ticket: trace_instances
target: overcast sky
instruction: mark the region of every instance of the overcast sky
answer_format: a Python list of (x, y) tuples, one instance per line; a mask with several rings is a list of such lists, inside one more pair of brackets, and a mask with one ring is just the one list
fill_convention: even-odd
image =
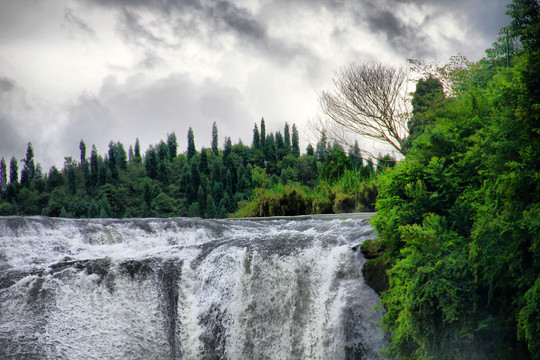
[(340, 67), (373, 59), (404, 66), (407, 58), (445, 63), (450, 56), (460, 53), (477, 61), (495, 39), (500, 28), (508, 24), (504, 0), (222, 0), (0, 0), (0, 154), (8, 163), (12, 155), (23, 159), (28, 141), (32, 142), (36, 158), (47, 172), (52, 164), (60, 168), (66, 155), (79, 156), (78, 143), (83, 138), (89, 150), (94, 143), (103, 155), (110, 141), (121, 141), (127, 150), (139, 137), (143, 151), (175, 131), (179, 142), (179, 152), (185, 152), (188, 127), (193, 127), (197, 149), (210, 146), (212, 122), (217, 121), (220, 146), (226, 136), (251, 144), (253, 126), (264, 116), (268, 131), (282, 130), (285, 122), (296, 123), (300, 131), (302, 152), (307, 144), (309, 134), (307, 121), (318, 113), (317, 93), (332, 88), (332, 77)]

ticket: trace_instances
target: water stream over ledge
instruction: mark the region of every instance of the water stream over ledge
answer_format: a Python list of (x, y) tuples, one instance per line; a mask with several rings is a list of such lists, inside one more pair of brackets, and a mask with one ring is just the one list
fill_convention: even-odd
[(377, 294), (363, 282), (361, 268), (365, 260), (356, 246), (366, 239), (374, 237), (373, 230), (367, 223), (365, 214), (325, 216), (284, 218), (208, 220), (184, 218), (160, 219), (56, 219), (40, 217), (0, 217), (0, 359), (379, 359), (378, 353), (384, 344), (384, 334), (376, 328), (383, 311), (374, 309), (379, 302)]

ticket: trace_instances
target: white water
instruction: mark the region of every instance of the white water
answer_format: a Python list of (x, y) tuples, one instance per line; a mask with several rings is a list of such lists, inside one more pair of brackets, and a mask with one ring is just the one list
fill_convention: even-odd
[(351, 247), (372, 236), (372, 229), (361, 219), (206, 220), (194, 219), (73, 220), (41, 218), (0, 217), (0, 359), (377, 359), (384, 342), (384, 334), (376, 328), (382, 312), (373, 308), (379, 303), (376, 294), (363, 281), (361, 269), (365, 259)]

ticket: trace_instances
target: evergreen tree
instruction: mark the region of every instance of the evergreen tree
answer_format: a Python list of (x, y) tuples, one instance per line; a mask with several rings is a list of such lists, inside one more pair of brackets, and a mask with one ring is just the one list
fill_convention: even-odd
[(263, 150), (265, 149), (266, 133), (265, 123), (264, 118), (261, 119), (260, 134), (260, 146)]
[(135, 158), (134, 154), (133, 147), (132, 145), (129, 146), (128, 155), (128, 162), (130, 162), (130, 163), (134, 161), (134, 156)]
[(212, 150), (216, 156), (219, 154), (218, 143), (218, 129), (216, 123), (217, 122), (214, 122), (212, 128), (212, 141), (211, 146)]
[(177, 142), (177, 138), (174, 132), (171, 134), (167, 134), (167, 144), (170, 162), (171, 161), (177, 156), (177, 146), (178, 148)]
[(99, 182), (99, 160), (97, 150), (94, 144), (92, 147), (90, 158), (90, 174), (91, 184), (95, 187), (97, 187)]
[(117, 158), (116, 145), (111, 141), (109, 144), (108, 156), (108, 160), (107, 165), (108, 165), (108, 169), (110, 172), (110, 176), (108, 180), (107, 179), (107, 183), (118, 180), (119, 175), (118, 171), (117, 162)]
[(157, 180), (158, 180), (164, 185), (170, 184), (169, 183), (169, 178), (170, 172), (169, 163), (166, 161), (159, 161), (158, 167)]
[(256, 149), (260, 149), (260, 135), (257, 123), (256, 122), (254, 126), (253, 133), (252, 148)]
[(312, 145), (311, 144), (308, 144), (307, 148), (306, 146), (306, 154), (312, 156), (314, 156), (314, 149)]
[(64, 184), (64, 179), (62, 175), (55, 166), (52, 166), (49, 172), (49, 174), (47, 180), (47, 189), (50, 193), (51, 192), (56, 188)]
[(146, 175), (150, 178), (153, 179), (157, 179), (158, 173), (158, 168), (159, 164), (158, 155), (155, 149), (156, 148), (151, 147), (147, 152), (145, 158), (145, 163), (144, 163), (146, 171)]
[(80, 164), (82, 164), (86, 162), (86, 146), (83, 140), (81, 139), (79, 146), (80, 152)]
[(19, 183), (18, 168), (18, 163), (16, 158), (14, 157), (11, 158), (10, 167), (10, 184), (17, 184)]
[(292, 129), (292, 134), (291, 143), (292, 141), (291, 148), (291, 152), (293, 156), (298, 157), (300, 156), (299, 139), (298, 130), (295, 124), (293, 124)]
[(188, 135), (187, 136), (188, 140), (188, 144), (187, 155), (188, 160), (191, 160), (195, 155), (197, 152), (195, 146), (194, 138), (194, 134), (192, 128), (190, 127), (188, 131)]
[(134, 151), (134, 161), (139, 163), (142, 162), (142, 159), (140, 151), (140, 143), (138, 137), (135, 142)]
[(282, 159), (288, 154), (287, 146), (281, 133), (278, 130), (275, 135), (276, 156), (278, 161)]
[(119, 169), (123, 170), (127, 170), (127, 154), (124, 147), (122, 143), (118, 142), (115, 145), (115, 150), (117, 165)]
[(161, 141), (157, 148), (158, 156), (160, 162), (169, 161), (170, 158), (169, 147), (165, 142)]
[(4, 192), (6, 190), (7, 186), (7, 166), (4, 158), (2, 157), (1, 161), (0, 162), (0, 192)]
[(21, 174), (21, 183), (23, 187), (31, 188), (31, 183), (34, 178), (35, 173), (34, 156), (32, 145), (29, 141), (27, 147), (26, 156), (23, 161), (24, 165)]
[(207, 176), (211, 175), (210, 174), (210, 170), (208, 164), (208, 158), (207, 153), (205, 149), (201, 149), (201, 154), (199, 164), (199, 169), (201, 173)]
[(283, 133), (285, 145), (287, 150), (287, 153), (290, 153), (291, 149), (291, 141), (290, 128), (288, 124), (289, 123), (285, 123), (284, 130), (284, 135)]
[(264, 146), (264, 150), (265, 160), (275, 162), (277, 159), (277, 153), (274, 135), (271, 132), (266, 138), (266, 140)]

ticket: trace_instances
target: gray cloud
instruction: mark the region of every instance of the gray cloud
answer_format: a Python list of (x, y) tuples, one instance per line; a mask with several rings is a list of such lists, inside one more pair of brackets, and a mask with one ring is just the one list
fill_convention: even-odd
[(390, 9), (386, 8), (376, 10), (370, 6), (373, 12), (366, 19), (369, 27), (373, 32), (384, 34), (387, 39), (395, 50), (409, 58), (422, 58), (433, 55), (435, 50), (432, 45), (427, 40), (425, 35), (421, 33), (421, 28), (414, 28), (403, 23)]
[(24, 139), (19, 130), (15, 125), (21, 120), (17, 115), (17, 111), (20, 106), (21, 95), (24, 95), (24, 90), (13, 80), (2, 75), (0, 78), (0, 158), (4, 157), (8, 163), (11, 156), (16, 156), (20, 159), (21, 153), (25, 150), (24, 146), (28, 140)]
[[(119, 83), (112, 79), (107, 80), (98, 94), (94, 95), (85, 94), (69, 107), (69, 123), (59, 137), (63, 139), (69, 139), (64, 150), (68, 153), (75, 153), (81, 138), (87, 145), (96, 144), (100, 153), (104, 153), (110, 141), (121, 141), (127, 148), (138, 137), (144, 150), (150, 144), (155, 144), (160, 140), (166, 138), (166, 134), (175, 131), (179, 140), (179, 151), (183, 152), (186, 146), (185, 135), (191, 126), (195, 133), (197, 147), (210, 146), (212, 122), (216, 121), (222, 139), (226, 136), (248, 138), (252, 129), (246, 129), (245, 124), (251, 124), (256, 119), (247, 108), (242, 96), (237, 90), (208, 80), (200, 84), (192, 82), (188, 76), (181, 74), (174, 74), (165, 78), (147, 82), (129, 78), (125, 83)], [(110, 134), (114, 134), (115, 138), (109, 138)]]
[[(299, 58), (316, 61), (314, 54), (305, 45), (294, 42), (291, 38), (274, 38), (269, 36), (262, 14), (253, 14), (248, 10), (237, 5), (232, 1), (225, 0), (206, 2), (195, 0), (182, 1), (164, 0), (145, 1), (115, 0), (111, 1), (99, 0), (84, 0), (118, 11), (118, 28), (123, 37), (139, 46), (148, 47), (172, 47), (181, 46), (184, 37), (191, 37), (214, 46), (217, 38), (226, 33), (233, 34), (241, 43), (243, 50), (255, 50), (280, 63), (286, 62)], [(144, 12), (150, 13), (160, 19), (152, 23), (154, 28), (162, 29), (164, 33), (174, 33), (177, 41), (172, 42), (157, 31), (149, 29), (147, 25), (142, 22), (139, 14)]]
[(79, 17), (75, 15), (72, 9), (66, 7), (64, 11), (64, 22), (62, 26), (67, 29), (71, 36), (74, 36), (75, 33), (79, 33), (93, 38), (96, 33), (94, 29)]

